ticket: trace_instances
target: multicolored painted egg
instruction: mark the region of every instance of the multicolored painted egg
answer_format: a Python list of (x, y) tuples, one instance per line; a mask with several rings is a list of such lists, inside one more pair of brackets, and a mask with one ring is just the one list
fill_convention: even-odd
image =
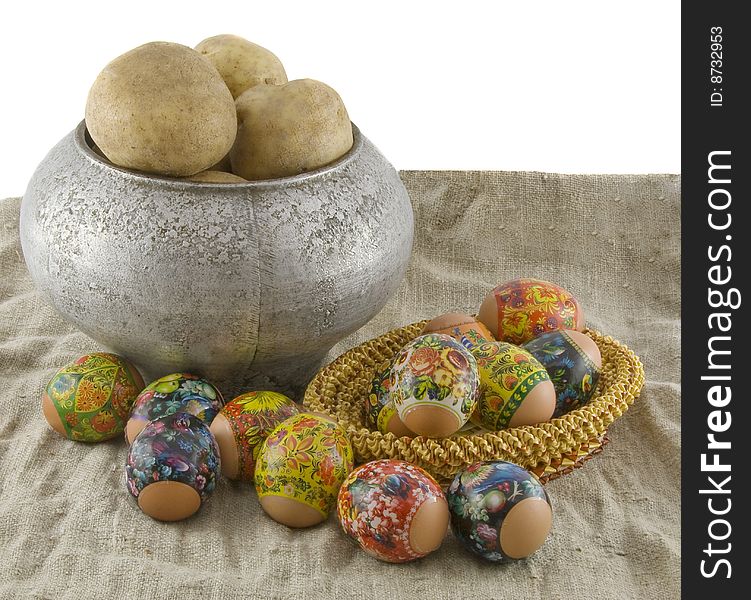
[(163, 377), (149, 384), (136, 399), (131, 415), (125, 429), (126, 442), (131, 443), (149, 421), (178, 412), (184, 412), (196, 416), (209, 426), (224, 404), (222, 395), (217, 388), (207, 381), (195, 375), (184, 373), (175, 373)]
[(394, 563), (408, 562), (425, 556), (438, 548), (446, 535), (449, 521), (448, 506), (441, 487), (427, 472), (408, 462), (397, 460), (378, 460), (364, 464), (351, 473), (342, 486), (338, 495), (338, 515), (342, 528), (352, 538), (368, 553), (381, 560)]
[(257, 460), (255, 472), (255, 486), (261, 506), (269, 516), (278, 522), (291, 527), (307, 527), (315, 525), (325, 520), (336, 503), (339, 488), (354, 466), (352, 449), (346, 433), (333, 419), (317, 413), (304, 412), (289, 418), (277, 426), (263, 442)]
[(386, 361), (380, 365), (372, 382), (370, 392), (366, 401), (366, 423), (370, 429), (379, 431), (383, 433), (392, 433), (397, 437), (414, 437), (414, 433), (406, 427), (399, 417), (394, 403), (389, 396), (391, 367), (392, 361)]
[(220, 456), (218, 447), (207, 425), (197, 417), (182, 412), (178, 412), (150, 421), (132, 443), (128, 452), (125, 471), (127, 489), (137, 500), (142, 511), (156, 520), (175, 521), (192, 516), (214, 491), (220, 468)]
[(560, 329), (583, 330), (585, 322), (583, 312), (577, 300), (566, 290), (554, 284), (536, 279), (517, 279), (499, 285), (490, 292), (481, 305), (478, 317), (498, 340), (520, 345), (546, 332)]
[(448, 489), (447, 498), (451, 515), (451, 527), (453, 532), (470, 551), (492, 562), (521, 559), (531, 555), (545, 542), (552, 525), (552, 507), (547, 493), (537, 478), (531, 473), (512, 463), (501, 461), (477, 462), (457, 474)]
[(222, 460), (222, 473), (230, 479), (252, 481), (257, 457), (262, 442), (275, 427), (288, 418), (300, 412), (298, 405), (285, 395), (271, 391), (253, 391), (241, 395), (227, 403), (216, 416), (211, 424), (210, 429), (214, 435), (221, 452)]
[(470, 349), (481, 343), (491, 341), (495, 341), (495, 339), (485, 325), (474, 317), (463, 313), (448, 313), (433, 319), (424, 326), (422, 334), (431, 333), (440, 333), (449, 335), (461, 343), (465, 348)]
[(555, 389), (544, 366), (527, 351), (515, 345), (503, 342), (488, 342), (473, 348), (472, 353), (476, 361), (481, 384), (476, 410), (472, 417), (475, 422), (489, 430), (496, 431), (502, 428), (536, 424), (550, 419), (556, 406), (556, 396)]
[(122, 433), (137, 396), (144, 386), (143, 379), (135, 367), (122, 357), (108, 353), (93, 353), (81, 357), (57, 371), (45, 388), (42, 398), (42, 409), (44, 417), (55, 431), (72, 440), (88, 442), (97, 442), (110, 439)]
[(561, 330), (544, 334), (532, 340), (523, 346), (528, 351), (545, 367), (553, 383), (557, 397), (556, 407), (553, 416), (558, 417), (587, 403), (590, 399), (599, 379), (602, 362), (600, 350), (592, 338), (577, 331)]
[(390, 376), (390, 397), (395, 403), (399, 416), (406, 427), (418, 435), (433, 437), (446, 437), (458, 431), (467, 421), (475, 408), (479, 381), (476, 362), (472, 354), (457, 341), (445, 334), (430, 333), (416, 338), (405, 346), (395, 357)]

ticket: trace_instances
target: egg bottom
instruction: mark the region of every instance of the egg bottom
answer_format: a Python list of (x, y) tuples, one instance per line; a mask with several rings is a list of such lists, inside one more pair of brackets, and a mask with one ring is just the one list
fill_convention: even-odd
[(501, 549), (506, 555), (514, 559), (524, 558), (531, 555), (545, 542), (552, 525), (552, 510), (547, 501), (541, 498), (526, 498), (517, 503), (507, 514), (501, 526), (499, 538)]
[(281, 524), (296, 528), (304, 528), (316, 525), (324, 521), (325, 517), (322, 513), (315, 509), (296, 500), (280, 496), (268, 495), (259, 498), (259, 502), (266, 513), (274, 520)]
[(50, 426), (57, 432), (64, 437), (68, 437), (68, 436), (59, 414), (52, 401), (46, 393), (43, 394), (42, 405), (43, 415)]
[(148, 485), (142, 489), (138, 496), (138, 505), (143, 512), (154, 519), (162, 521), (176, 521), (188, 518), (197, 512), (201, 504), (201, 500), (197, 491), (185, 483), (174, 481), (158, 481)]
[(410, 525), (409, 542), (411, 548), (417, 553), (426, 555), (438, 549), (444, 540), (449, 525), (450, 515), (447, 502), (444, 498), (430, 498), (421, 505), (416, 512)]
[(463, 424), (457, 415), (449, 409), (437, 404), (433, 405), (420, 404), (409, 408), (402, 417), (403, 424), (410, 430), (419, 435), (431, 437), (446, 437), (456, 432)]
[(227, 419), (222, 413), (218, 413), (211, 424), (210, 430), (214, 436), (220, 451), (222, 475), (230, 479), (236, 479), (240, 476), (239, 461), (239, 451), (230, 422)]

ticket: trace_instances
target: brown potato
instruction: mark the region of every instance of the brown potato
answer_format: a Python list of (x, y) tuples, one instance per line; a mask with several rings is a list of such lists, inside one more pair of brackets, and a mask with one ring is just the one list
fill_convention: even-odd
[(247, 183), (247, 180), (243, 179), (243, 178), (228, 172), (213, 170), (207, 170), (183, 179), (196, 182), (219, 183)]
[(89, 93), (86, 108), (86, 124), (92, 139), (112, 163), (127, 168), (153, 173), (176, 176), (192, 175), (210, 167), (222, 159), (232, 146), (236, 133), (237, 120), (232, 96), (218, 72), (210, 62), (193, 49), (177, 44), (165, 42), (152, 42), (125, 53), (108, 64), (97, 77)]
[(250, 88), (237, 99), (238, 129), (236, 140), (230, 153), (233, 172), (249, 180), (277, 178), (294, 175), (319, 168), (336, 160), (349, 151), (353, 143), (352, 127), (346, 108), (336, 91), (321, 82), (310, 79), (301, 79), (279, 86), (260, 85)]
[(261, 84), (280, 85), (288, 82), (284, 67), (278, 57), (268, 50), (241, 37), (228, 34), (223, 34), (208, 38), (199, 43), (195, 49), (212, 62), (221, 75), (234, 98), (239, 96), (250, 87)]

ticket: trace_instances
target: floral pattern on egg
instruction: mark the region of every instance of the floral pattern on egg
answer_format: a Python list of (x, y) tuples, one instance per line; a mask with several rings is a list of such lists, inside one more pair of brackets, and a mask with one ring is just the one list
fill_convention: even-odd
[(227, 403), (220, 412), (229, 422), (238, 449), (239, 469), (239, 479), (252, 482), (257, 458), (262, 442), (275, 427), (288, 418), (299, 413), (299, 408), (292, 400), (283, 394), (271, 391), (253, 391), (241, 395)]
[(338, 500), (338, 515), (341, 526), (348, 535), (360, 544), (364, 550), (382, 560), (398, 563), (410, 561), (426, 555), (413, 549), (410, 540), (410, 530), (413, 518), (424, 502), (444, 497), (443, 491), (434, 479), (422, 469), (405, 461), (393, 460), (379, 460), (364, 464), (351, 473), (340, 489)]
[(67, 437), (75, 441), (96, 442), (111, 439), (123, 431), (134, 403), (144, 384), (139, 372), (126, 359), (110, 353), (93, 353), (81, 357), (62, 368), (54, 375), (44, 390), (44, 399), (52, 404), (59, 417)]
[(461, 344), (446, 334), (429, 333), (418, 337), (404, 347), (395, 357), (390, 378), (390, 397), (394, 402), (402, 420), (409, 410), (422, 405), (439, 405), (453, 413), (458, 421), (457, 429), (466, 423), (475, 407), (479, 383), (475, 359)]
[(487, 461), (475, 463), (457, 474), (447, 490), (447, 499), (451, 515), (451, 523), (452, 531), (470, 551), (492, 562), (515, 560), (504, 552), (501, 543), (501, 527), (504, 520), (511, 510), (523, 500), (531, 498), (539, 498), (550, 504), (548, 496), (542, 485), (534, 475), (515, 464), (503, 461)]
[(472, 352), (477, 362), (481, 385), (476, 411), (473, 417), (478, 424), (492, 431), (496, 431), (508, 426), (514, 414), (529, 394), (537, 385), (550, 379), (546, 369), (527, 351), (510, 343), (498, 342), (488, 342), (475, 347)]
[(569, 292), (557, 285), (536, 279), (517, 279), (497, 286), (489, 295), (497, 311), (497, 327), (495, 332), (491, 323), (486, 323), (498, 340), (520, 345), (548, 331), (564, 329), (581, 329), (584, 324), (583, 314), (579, 303)]
[(587, 403), (590, 399), (599, 380), (600, 370), (587, 353), (583, 351), (566, 331), (555, 331), (543, 335), (528, 342), (523, 347), (528, 351), (545, 367), (555, 388), (557, 398), (555, 411), (552, 417), (558, 417)]
[(186, 413), (178, 412), (152, 421), (143, 429), (133, 442), (129, 449), (126, 462), (126, 483), (128, 491), (136, 498), (145, 487), (157, 481), (174, 481), (186, 484), (196, 490), (203, 501), (212, 493), (215, 487), (220, 467), (219, 449), (207, 425), (197, 417)]
[(313, 508), (326, 517), (336, 502), (337, 494), (341, 485), (354, 466), (353, 451), (346, 433), (340, 426), (331, 420), (311, 413), (301, 413), (288, 419), (276, 427), (264, 441), (258, 456), (255, 472), (255, 486), (259, 497), (278, 496), (295, 500)]
[(218, 389), (207, 381), (195, 375), (184, 373), (175, 373), (161, 378), (149, 384), (137, 398), (132, 413), (131, 418), (136, 420), (149, 421), (179, 412), (183, 412), (194, 415), (209, 425), (225, 403)]

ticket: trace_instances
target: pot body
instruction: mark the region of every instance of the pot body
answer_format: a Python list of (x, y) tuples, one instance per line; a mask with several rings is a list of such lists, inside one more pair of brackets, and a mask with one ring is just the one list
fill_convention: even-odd
[(199, 183), (144, 175), (114, 167), (91, 150), (83, 122), (52, 149), (34, 173), (22, 201), (20, 230), (24, 257), (35, 284), (62, 316), (107, 348), (132, 360), (151, 378), (179, 371), (194, 371), (232, 392), (254, 388), (299, 393), (335, 343), (370, 320), (398, 287), (409, 262), (413, 236), (413, 215), (408, 195), (395, 169), (353, 125), (355, 144), (343, 158), (319, 170), (289, 178), (234, 184)]

